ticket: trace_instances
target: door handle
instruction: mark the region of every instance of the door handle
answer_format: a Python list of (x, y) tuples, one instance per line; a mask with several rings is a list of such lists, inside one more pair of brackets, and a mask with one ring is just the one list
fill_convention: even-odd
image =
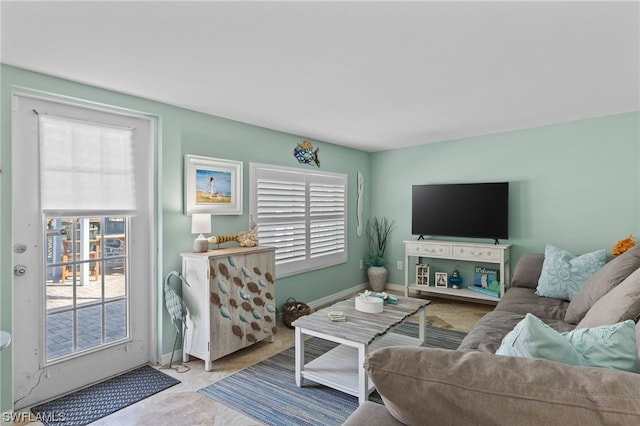
[(26, 274), (28, 269), (25, 265), (19, 264), (14, 266), (14, 275), (17, 276), (22, 276)]

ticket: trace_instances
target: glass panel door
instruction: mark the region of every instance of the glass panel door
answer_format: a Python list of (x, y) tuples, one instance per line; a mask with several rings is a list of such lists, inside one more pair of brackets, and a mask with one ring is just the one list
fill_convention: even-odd
[(45, 347), (47, 363), (67, 358), (129, 338), (128, 293), (128, 276), (127, 272), (128, 256), (127, 244), (128, 222), (127, 217), (45, 217), (45, 256), (46, 262), (45, 285), (46, 309)]

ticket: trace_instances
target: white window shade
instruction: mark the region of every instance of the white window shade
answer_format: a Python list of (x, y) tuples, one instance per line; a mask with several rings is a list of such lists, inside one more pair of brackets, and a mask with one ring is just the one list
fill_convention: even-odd
[(336, 264), (346, 262), (346, 175), (332, 173), (312, 172), (289, 168), (252, 163), (250, 167), (250, 211), (255, 222), (260, 245), (276, 246), (276, 267), (278, 278)]
[(95, 212), (107, 212), (117, 215), (134, 215), (136, 210), (135, 197), (135, 182), (132, 129), (128, 129), (46, 115), (40, 115), (39, 120), (41, 186), (41, 208), (44, 213), (63, 215), (89, 215)]

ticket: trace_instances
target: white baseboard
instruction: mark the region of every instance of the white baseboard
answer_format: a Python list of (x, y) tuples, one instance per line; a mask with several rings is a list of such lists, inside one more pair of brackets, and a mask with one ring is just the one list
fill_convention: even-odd
[[(161, 366), (168, 366), (171, 360), (171, 353), (165, 353), (167, 354), (162, 354), (160, 358), (159, 363)], [(177, 349), (174, 354), (173, 356), (173, 360), (172, 364), (177, 365), (181, 363), (182, 361), (182, 351), (181, 349)]]
[(351, 295), (367, 288), (368, 288), (368, 281), (350, 288), (310, 302), (306, 302), (313, 311), (314, 311), (320, 307), (328, 305)]

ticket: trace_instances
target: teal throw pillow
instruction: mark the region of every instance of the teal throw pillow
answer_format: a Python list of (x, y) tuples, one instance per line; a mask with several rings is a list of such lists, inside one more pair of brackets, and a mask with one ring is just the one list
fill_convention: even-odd
[(530, 358), (540, 358), (573, 365), (580, 365), (580, 359), (576, 351), (567, 339), (560, 333), (550, 327), (541, 320), (532, 314), (528, 313), (504, 338), (500, 346), (496, 352), (497, 355), (503, 355)]
[(501, 355), (531, 358), (540, 358), (577, 366), (601, 367), (633, 372), (637, 371), (638, 357), (635, 323), (630, 320), (611, 325), (580, 329), (562, 333), (558, 332), (547, 325), (543, 321), (531, 314), (527, 314), (504, 338), (495, 355)]
[(593, 274), (605, 265), (606, 261), (606, 250), (603, 249), (577, 256), (567, 251), (548, 244), (545, 249), (545, 257), (543, 263), (542, 269), (535, 294), (546, 297), (571, 301)]
[(563, 333), (562, 334), (576, 350), (581, 361), (581, 365), (588, 366), (612, 368), (625, 371), (636, 372), (638, 363), (638, 350), (636, 336), (636, 326), (633, 320), (627, 320), (616, 324), (578, 329)]

